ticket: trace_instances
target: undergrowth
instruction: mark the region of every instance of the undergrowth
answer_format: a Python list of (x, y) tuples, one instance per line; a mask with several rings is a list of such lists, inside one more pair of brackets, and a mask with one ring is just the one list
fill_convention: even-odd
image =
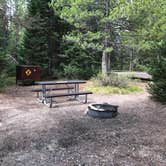
[(144, 89), (139, 86), (133, 85), (129, 85), (129, 81), (130, 81), (128, 77), (116, 75), (117, 74), (112, 74), (108, 76), (104, 76), (100, 74), (95, 77), (92, 78), (92, 80), (93, 84), (91, 86), (87, 87), (87, 91), (88, 90), (98, 94), (126, 94), (134, 92), (140, 92)]
[(101, 94), (126, 94), (134, 92), (140, 92), (144, 90), (140, 87), (138, 86), (129, 86), (125, 88), (122, 88), (110, 86), (95, 86), (93, 85), (87, 88), (87, 90), (94, 92), (92, 93)]
[(7, 75), (3, 74), (1, 74), (0, 79), (1, 79), (0, 84), (0, 91), (4, 90), (6, 87), (11, 86), (15, 84), (15, 77), (8, 77)]

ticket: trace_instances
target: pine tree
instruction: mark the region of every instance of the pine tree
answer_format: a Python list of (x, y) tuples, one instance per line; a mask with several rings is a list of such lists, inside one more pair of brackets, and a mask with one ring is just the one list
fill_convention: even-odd
[(125, 25), (124, 24), (125, 21), (121, 20), (122, 19), (116, 20), (112, 20), (110, 15), (111, 11), (117, 5), (115, 0), (76, 0), (78, 1), (72, 0), (51, 0), (51, 4), (54, 8), (56, 12), (60, 14), (61, 18), (65, 19), (76, 27), (76, 30), (72, 31), (72, 33), (66, 35), (66, 40), (70, 41), (74, 41), (80, 45), (83, 49), (88, 49), (90, 48), (94, 50), (102, 52), (102, 73), (105, 74), (109, 73), (111, 68), (111, 61), (113, 50), (116, 49), (117, 45), (121, 44), (120, 33), (119, 31), (122, 29), (127, 29)]
[(26, 64), (33, 65), (41, 65), (44, 70), (49, 74), (51, 74), (51, 70), (57, 65), (58, 65), (58, 56), (60, 45), (61, 39), (62, 41), (62, 36), (65, 32), (66, 31), (65, 24), (57, 15), (55, 15), (53, 10), (49, 5), (49, 0), (30, 0), (29, 4), (28, 5), (28, 16), (29, 22), (30, 22), (26, 28), (25, 33), (23, 44), (23, 51), (22, 51)]
[(5, 51), (7, 46), (8, 38), (9, 31), (8, 28), (8, 24), (7, 13), (6, 15), (7, 11), (7, 4), (5, 0), (1, 0), (3, 1), (0, 1), (0, 67), (1, 65), (0, 74), (3, 70), (4, 68), (5, 70), (5, 62), (6, 64), (5, 57)]

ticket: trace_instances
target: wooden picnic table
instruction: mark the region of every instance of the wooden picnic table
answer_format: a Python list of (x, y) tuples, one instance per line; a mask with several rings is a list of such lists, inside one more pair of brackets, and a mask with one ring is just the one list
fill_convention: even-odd
[[(50, 107), (52, 107), (52, 98), (68, 96), (74, 96), (75, 100), (79, 95), (85, 95), (85, 104), (87, 101), (87, 96), (88, 94), (92, 94), (92, 92), (86, 91), (84, 91), (80, 92), (79, 85), (82, 84), (86, 83), (86, 81), (84, 80), (53, 80), (49, 81), (38, 81), (34, 83), (37, 85), (41, 85), (41, 89), (40, 89), (42, 93), (42, 103), (46, 103), (44, 104), (50, 103)], [(62, 88), (49, 88), (49, 85), (55, 85), (55, 86), (59, 85), (63, 85), (66, 87)], [(56, 89), (57, 90), (65, 90), (63, 89), (67, 89), (67, 92), (63, 93), (57, 93)], [(47, 91), (53, 91), (51, 90), (55, 90), (55, 93), (53, 94), (48, 94)]]

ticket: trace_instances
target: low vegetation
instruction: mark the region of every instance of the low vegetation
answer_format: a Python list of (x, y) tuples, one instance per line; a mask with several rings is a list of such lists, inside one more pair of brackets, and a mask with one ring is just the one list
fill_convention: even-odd
[(140, 87), (138, 86), (129, 86), (125, 88), (121, 88), (109, 86), (91, 86), (87, 88), (89, 90), (97, 94), (126, 94), (134, 92), (140, 92), (144, 90)]
[(166, 59), (164, 58), (162, 58), (154, 61), (150, 71), (152, 75), (153, 82), (149, 84), (149, 88), (148, 89), (149, 91), (152, 95), (154, 99), (164, 103), (166, 103), (166, 66), (165, 68), (166, 64)]
[(129, 83), (130, 81), (128, 77), (118, 75), (114, 74), (112, 74), (108, 76), (103, 76), (100, 74), (95, 77), (92, 78), (92, 79), (93, 84), (86, 89), (89, 90), (95, 93), (100, 94), (125, 94), (133, 92), (138, 92), (143, 91), (143, 88), (139, 86), (134, 85), (130, 85)]
[(0, 91), (4, 90), (6, 87), (10, 86), (15, 84), (15, 77), (7, 77), (7, 74), (5, 73), (0, 75), (0, 81), (1, 79), (0, 84)]
[(95, 77), (92, 78), (92, 82), (93, 81), (95, 85), (108, 86), (112, 86), (116, 87), (123, 88), (127, 87), (129, 80), (130, 79), (126, 76), (123, 76), (112, 73), (108, 76), (106, 75), (99, 74)]
[[(48, 78), (53, 79), (89, 79), (100, 71), (105, 74), (109, 73), (111, 70), (126, 71), (149, 71), (152, 65), (151, 72), (154, 82), (149, 87), (149, 91), (158, 101), (166, 102), (166, 90), (165, 73), (166, 67), (165, 62), (166, 42), (165, 38), (166, 34), (166, 23), (165, 19), (166, 13), (164, 0), (149, 0), (143, 1), (133, 0), (131, 1), (113, 0), (43, 0), (1, 0), (0, 5), (0, 89), (8, 85), (8, 76), (15, 77), (15, 65), (40, 65), (42, 68), (42, 76), (43, 80)], [(98, 86), (102, 85), (106, 86), (116, 87), (116, 91), (129, 88), (126, 78), (118, 78), (113, 76), (110, 78), (104, 77), (99, 80)], [(159, 64), (152, 63), (153, 59), (157, 62), (161, 57), (162, 70)]]

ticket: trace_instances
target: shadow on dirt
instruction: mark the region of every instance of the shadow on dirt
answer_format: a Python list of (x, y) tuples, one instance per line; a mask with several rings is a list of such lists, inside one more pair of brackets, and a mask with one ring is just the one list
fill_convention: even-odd
[(112, 144), (116, 144), (119, 140), (123, 139), (127, 139), (128, 134), (124, 132), (128, 129), (132, 128), (132, 126), (140, 121), (139, 117), (133, 114), (125, 113), (120, 113), (116, 118), (110, 119), (96, 119), (86, 116), (76, 119), (72, 119), (74, 118), (60, 120), (57, 126), (54, 124), (48, 129), (43, 129), (42, 131), (33, 133), (34, 132), (26, 130), (24, 131), (17, 131), (17, 134), (13, 133), (12, 135), (6, 135), (6, 137), (0, 145), (0, 158), (7, 156), (9, 152), (10, 153), (21, 151), (26, 151), (35, 149), (40, 150), (47, 147), (47, 145), (51, 144), (52, 140), (56, 140), (54, 144), (57, 144), (56, 147), (63, 148), (70, 148), (75, 146), (79, 146), (79, 144), (89, 143), (94, 142), (99, 143), (103, 145), (108, 142), (108, 145), (112, 143)]

